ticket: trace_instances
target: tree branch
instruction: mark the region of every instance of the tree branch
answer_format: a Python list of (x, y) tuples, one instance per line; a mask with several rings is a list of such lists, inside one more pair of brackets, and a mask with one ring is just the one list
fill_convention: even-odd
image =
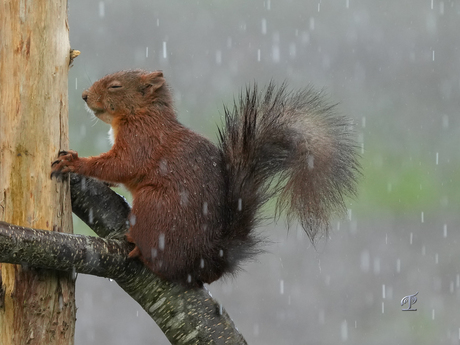
[(172, 344), (247, 344), (236, 329), (232, 321), (220, 304), (211, 297), (206, 289), (189, 289), (162, 280), (157, 277), (138, 260), (127, 259), (131, 245), (121, 239), (127, 228), (130, 207), (125, 200), (100, 181), (71, 174), (70, 178), (73, 212), (89, 225), (97, 234), (106, 238), (67, 234), (16, 226), (0, 221), (0, 261), (36, 267), (90, 274), (114, 279), (126, 292), (142, 306), (163, 331)]
[(72, 271), (104, 277), (113, 277), (120, 276), (127, 269), (130, 264), (140, 264), (132, 260), (126, 260), (129, 252), (129, 246), (126, 242), (95, 237), (54, 232), (12, 225), (5, 222), (0, 221), (0, 258), (2, 262), (65, 271)]

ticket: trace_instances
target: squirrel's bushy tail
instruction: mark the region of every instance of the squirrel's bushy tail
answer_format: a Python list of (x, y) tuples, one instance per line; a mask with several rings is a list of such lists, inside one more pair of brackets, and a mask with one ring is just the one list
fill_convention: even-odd
[(286, 211), (288, 219), (297, 218), (312, 241), (319, 232), (327, 233), (331, 213), (345, 211), (344, 195), (354, 195), (359, 165), (357, 158), (357, 149), (350, 121), (334, 112), (334, 106), (325, 102), (321, 93), (309, 88), (296, 92), (288, 92), (284, 84), (277, 89), (271, 82), (265, 91), (258, 92), (256, 85), (246, 90), (232, 110), (225, 108), (225, 127), (219, 132), (224, 164), (228, 181), (228, 202), (229, 208), (226, 215), (231, 225), (224, 236), (230, 242), (227, 248), (233, 248), (231, 261), (235, 263), (240, 260), (251, 256), (257, 247), (257, 237), (252, 230), (258, 224), (260, 207), (271, 197), (277, 196), (277, 212)]

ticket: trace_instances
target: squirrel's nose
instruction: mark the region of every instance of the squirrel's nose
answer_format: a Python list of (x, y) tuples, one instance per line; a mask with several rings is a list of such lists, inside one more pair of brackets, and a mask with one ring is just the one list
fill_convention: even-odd
[(88, 94), (85, 90), (82, 95), (82, 99), (86, 102), (87, 102), (88, 96)]

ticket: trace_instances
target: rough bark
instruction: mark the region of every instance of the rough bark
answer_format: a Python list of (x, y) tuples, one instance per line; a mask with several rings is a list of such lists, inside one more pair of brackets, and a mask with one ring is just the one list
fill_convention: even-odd
[[(68, 145), (68, 102), (67, 95), (70, 46), (68, 37), (67, 0), (33, 1), (18, 1), (0, 0), (0, 197), (0, 219), (10, 223), (63, 232), (72, 232), (69, 186), (49, 179), (49, 164), (60, 149), (66, 149)], [(17, 265), (1, 264), (0, 307), (0, 344), (73, 344), (75, 321), (74, 285), (69, 273), (41, 270), (30, 270)]]
[(134, 299), (135, 299), (160, 327), (172, 344), (247, 344), (236, 329), (232, 321), (220, 304), (211, 297), (206, 289), (188, 289), (159, 279), (138, 260), (131, 260), (126, 257), (132, 246), (122, 239), (127, 227), (128, 214), (130, 209), (126, 201), (101, 182), (72, 174), (70, 179), (73, 211), (98, 234), (107, 238), (97, 238), (88, 236), (54, 233), (22, 227), (18, 232), (18, 227), (0, 222), (0, 262), (26, 263), (30, 266), (56, 269), (96, 275), (113, 279)]

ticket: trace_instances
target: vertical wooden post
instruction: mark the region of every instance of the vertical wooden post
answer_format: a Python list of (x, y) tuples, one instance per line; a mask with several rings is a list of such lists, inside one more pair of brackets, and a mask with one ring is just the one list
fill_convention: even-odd
[[(67, 10), (67, 0), (30, 1), (26, 0), (0, 0), (0, 219), (10, 223), (55, 231), (72, 232), (69, 185), (50, 180), (50, 164), (59, 150), (68, 148), (68, 94), (69, 44)], [(0, 345), (21, 344), (73, 344), (75, 320), (74, 283), (70, 274), (34, 269), (29, 267), (1, 264), (0, 307)]]

